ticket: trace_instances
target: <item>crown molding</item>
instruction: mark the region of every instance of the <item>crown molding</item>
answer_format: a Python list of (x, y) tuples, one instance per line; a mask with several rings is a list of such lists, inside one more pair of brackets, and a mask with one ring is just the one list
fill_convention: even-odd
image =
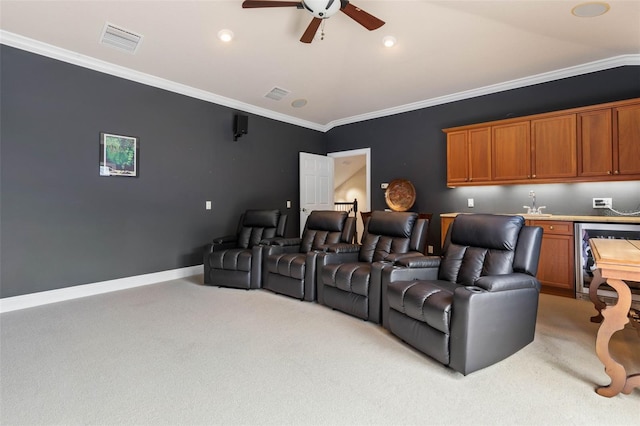
[(336, 127), (412, 111), (457, 101), (524, 87), (623, 66), (640, 66), (640, 54), (623, 55), (526, 77), (447, 95), (354, 116), (332, 121), (323, 125), (276, 112), (185, 85), (103, 61), (9, 32), (0, 29), (0, 43), (20, 49), (100, 72), (209, 102), (298, 126), (322, 132), (326, 132)]
[(624, 66), (640, 66), (640, 54), (628, 54), (605, 59), (526, 77), (492, 85), (416, 102), (333, 121), (326, 125), (324, 129), (325, 132), (334, 127), (412, 111), (443, 104), (524, 87), (609, 69)]
[(325, 131), (322, 125), (255, 106), (209, 92), (120, 66), (116, 65), (91, 57), (2, 30), (0, 30), (0, 43), (43, 56), (136, 82), (224, 106), (245, 112), (319, 131)]

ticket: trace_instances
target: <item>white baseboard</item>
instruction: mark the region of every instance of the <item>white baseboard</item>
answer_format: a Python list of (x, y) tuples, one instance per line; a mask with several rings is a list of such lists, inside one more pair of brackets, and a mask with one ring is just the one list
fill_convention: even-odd
[(203, 273), (203, 265), (196, 265), (194, 266), (123, 278), (119, 279), (87, 284), (52, 290), (5, 298), (0, 298), (0, 313), (8, 312), (52, 303), (95, 295), (167, 281), (182, 278)]

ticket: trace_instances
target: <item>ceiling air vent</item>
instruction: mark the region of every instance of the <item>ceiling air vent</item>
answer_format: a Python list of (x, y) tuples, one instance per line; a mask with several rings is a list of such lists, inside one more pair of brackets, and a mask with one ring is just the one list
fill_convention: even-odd
[(268, 98), (278, 101), (282, 100), (282, 99), (290, 93), (290, 91), (281, 88), (275, 87), (264, 96)]
[(143, 36), (108, 23), (106, 23), (101, 36), (100, 43), (106, 45), (134, 54), (142, 41)]

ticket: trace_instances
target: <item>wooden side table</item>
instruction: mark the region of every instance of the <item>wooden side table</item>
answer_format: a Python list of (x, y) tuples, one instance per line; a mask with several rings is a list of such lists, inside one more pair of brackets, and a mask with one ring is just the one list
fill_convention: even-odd
[(611, 397), (621, 393), (630, 394), (634, 388), (640, 386), (640, 374), (627, 375), (625, 367), (611, 357), (609, 350), (609, 343), (613, 334), (623, 328), (629, 322), (628, 315), (631, 305), (631, 290), (623, 280), (640, 281), (640, 241), (636, 240), (606, 239), (590, 239), (589, 241), (597, 270), (597, 275), (607, 282), (618, 294), (618, 299), (615, 305), (603, 307), (602, 312), (603, 320), (598, 331), (596, 341), (596, 354), (605, 367), (605, 372), (611, 379), (611, 385), (598, 387), (596, 391), (599, 395)]

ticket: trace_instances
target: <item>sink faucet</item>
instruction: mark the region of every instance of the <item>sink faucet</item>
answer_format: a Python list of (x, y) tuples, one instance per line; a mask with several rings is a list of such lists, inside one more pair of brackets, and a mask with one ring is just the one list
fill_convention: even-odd
[(529, 191), (529, 196), (532, 200), (531, 202), (531, 206), (524, 206), (522, 207), (527, 209), (527, 214), (542, 214), (542, 209), (546, 208), (546, 206), (542, 206), (538, 207), (536, 205), (536, 195), (534, 191)]

